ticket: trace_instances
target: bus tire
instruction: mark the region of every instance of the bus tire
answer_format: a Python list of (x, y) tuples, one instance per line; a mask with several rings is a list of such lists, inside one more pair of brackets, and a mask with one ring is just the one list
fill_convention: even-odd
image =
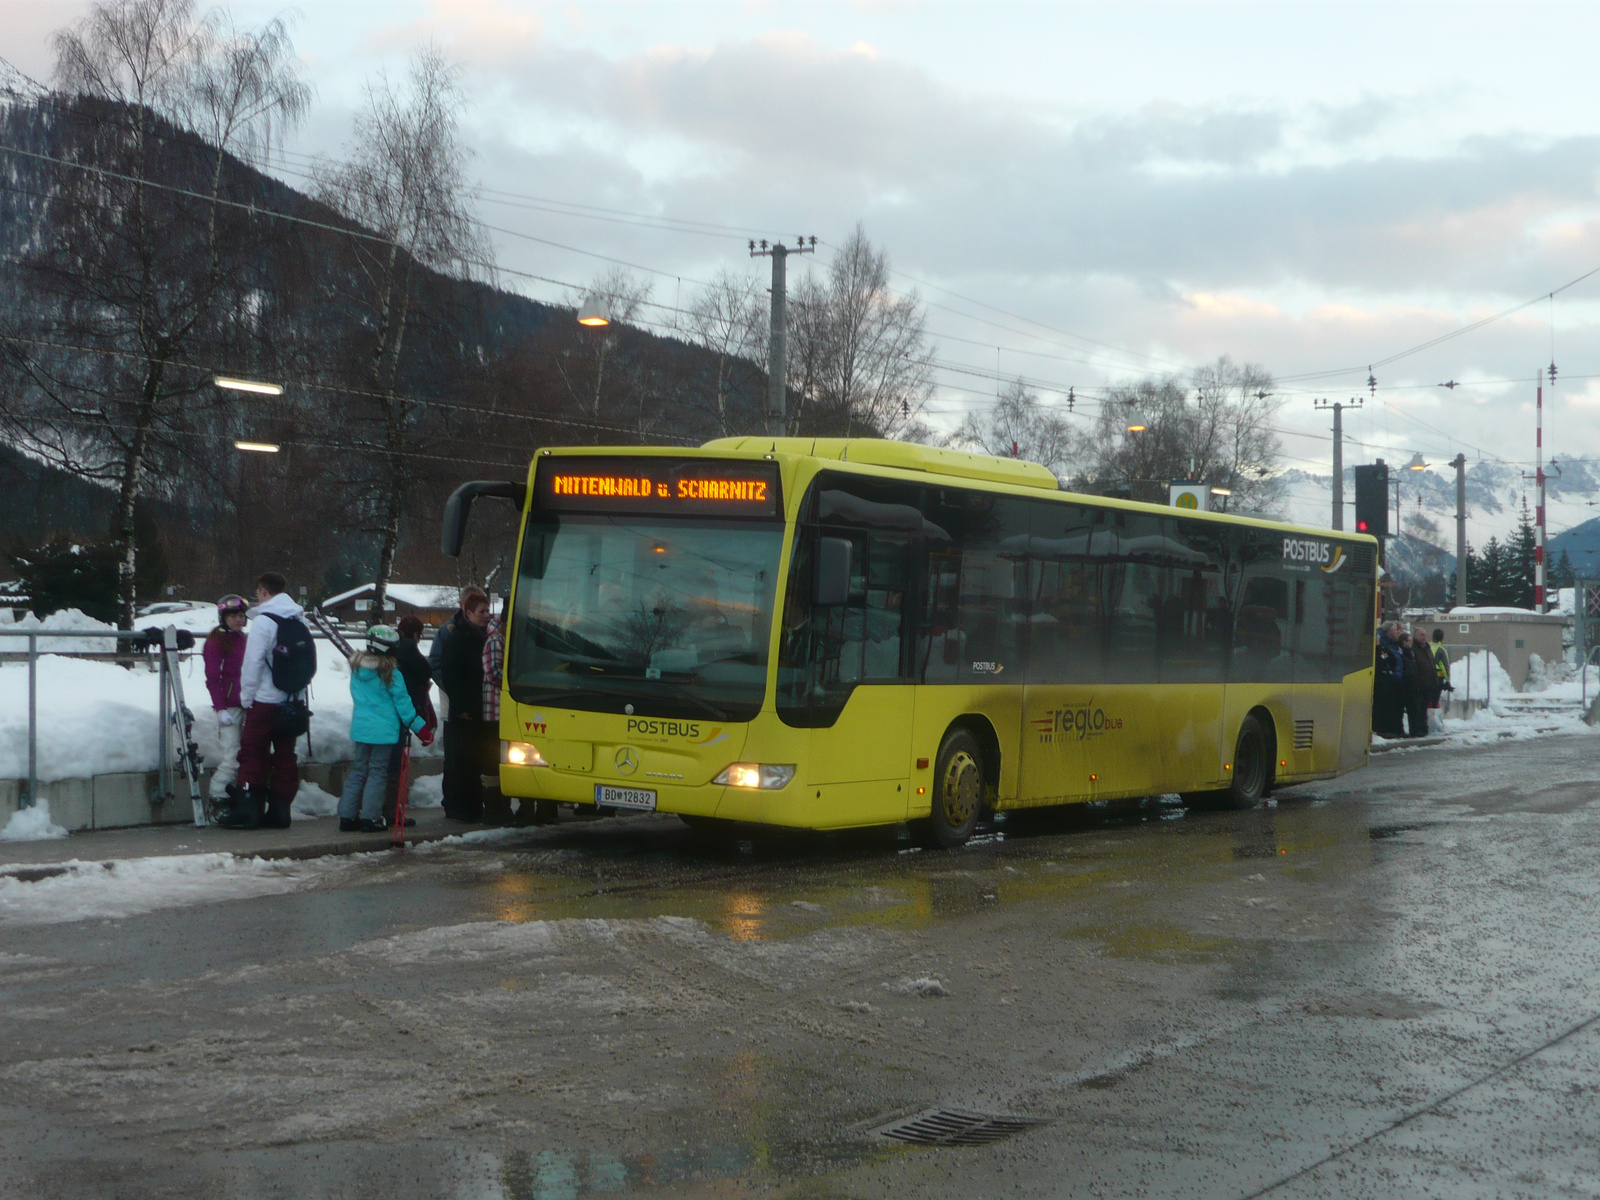
[(1228, 788), (1212, 791), (1184, 793), (1180, 797), (1186, 806), (1199, 809), (1224, 810), (1245, 810), (1255, 807), (1269, 792), (1271, 780), (1270, 740), (1265, 728), (1255, 715), (1247, 715), (1242, 721), (1231, 768), (1231, 776)]
[(954, 848), (963, 845), (971, 836), (982, 814), (985, 792), (983, 750), (979, 739), (968, 729), (955, 729), (946, 735), (936, 759), (930, 816), (918, 825), (919, 841), (931, 848)]

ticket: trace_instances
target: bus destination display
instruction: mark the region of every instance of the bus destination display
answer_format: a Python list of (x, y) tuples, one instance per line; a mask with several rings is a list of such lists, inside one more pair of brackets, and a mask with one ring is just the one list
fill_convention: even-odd
[(545, 457), (540, 461), (536, 484), (537, 507), (559, 512), (698, 515), (720, 515), (778, 518), (781, 514), (777, 464), (656, 458)]

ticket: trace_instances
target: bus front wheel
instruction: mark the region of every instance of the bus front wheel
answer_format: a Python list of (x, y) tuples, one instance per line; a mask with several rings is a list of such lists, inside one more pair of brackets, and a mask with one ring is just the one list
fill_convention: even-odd
[(1231, 767), (1231, 778), (1228, 788), (1215, 791), (1183, 794), (1182, 800), (1191, 807), (1200, 808), (1241, 810), (1255, 807), (1267, 794), (1271, 778), (1270, 742), (1266, 729), (1255, 715), (1247, 715), (1242, 722)]
[(961, 846), (970, 838), (980, 818), (985, 794), (983, 750), (978, 738), (964, 728), (947, 733), (937, 756), (931, 810), (927, 821), (918, 823), (919, 840), (931, 847), (953, 848)]

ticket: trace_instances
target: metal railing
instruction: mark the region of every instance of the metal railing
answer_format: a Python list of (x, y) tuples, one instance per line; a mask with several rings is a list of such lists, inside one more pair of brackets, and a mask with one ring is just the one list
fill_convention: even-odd
[[(176, 627), (151, 625), (141, 630), (100, 630), (0, 629), (0, 639), (27, 639), (28, 695), (27, 776), (18, 807), (32, 807), (38, 799), (38, 659), (43, 654), (93, 661), (123, 662), (133, 666), (142, 663), (160, 674), (159, 693), (158, 784), (151, 802), (159, 803), (169, 797), (178, 756), (174, 744), (174, 702), (168, 674), (179, 660), (194, 655), (204, 635), (196, 635), (196, 650), (161, 652), (161, 642), (172, 644), (166, 635)], [(112, 655), (101, 651), (39, 650), (39, 642), (54, 639), (113, 640), (128, 647)], [(311, 630), (315, 640), (329, 640), (320, 630)], [(0, 654), (0, 661), (14, 657), (9, 654)]]
[(1579, 666), (1580, 678), (1580, 687), (1583, 709), (1587, 715), (1589, 705), (1587, 694), (1587, 673), (1588, 667), (1596, 664), (1596, 655), (1600, 655), (1600, 643), (1590, 648), (1588, 652), (1580, 662)]
[(1495, 657), (1490, 646), (1484, 645), (1452, 643), (1446, 645), (1447, 652), (1464, 651), (1464, 658), (1452, 658), (1451, 665), (1453, 669), (1458, 661), (1464, 661), (1466, 668), (1465, 696), (1462, 703), (1469, 706), (1472, 699), (1472, 654), (1480, 650), (1486, 652), (1485, 688), (1484, 707), (1488, 706), (1492, 698), (1493, 671), (1488, 668), (1487, 660)]
[[(0, 638), (27, 639), (28, 694), (27, 767), (26, 787), (19, 799), (19, 807), (32, 807), (38, 798), (38, 767), (37, 722), (39, 640), (44, 639), (93, 639), (135, 643), (138, 649), (147, 646), (149, 639), (145, 631), (108, 630), (104, 631), (31, 629), (27, 630), (0, 629)], [(168, 759), (165, 733), (167, 721), (162, 722), (162, 762)], [(48, 653), (62, 653), (69, 657), (83, 657), (87, 655), (51, 649)], [(101, 652), (87, 652), (97, 658), (105, 657)]]

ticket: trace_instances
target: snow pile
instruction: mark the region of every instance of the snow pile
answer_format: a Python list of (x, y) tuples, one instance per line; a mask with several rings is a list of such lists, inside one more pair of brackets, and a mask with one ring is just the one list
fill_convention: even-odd
[(64, 827), (56, 825), (51, 821), (48, 800), (40, 800), (30, 807), (14, 812), (0, 832), (0, 842), (35, 841), (68, 837), (68, 832)]
[(291, 812), (293, 816), (312, 818), (336, 815), (340, 798), (326, 791), (312, 781), (302, 781), (297, 794), (291, 806)]
[[(41, 619), (28, 612), (7, 626), (8, 631), (58, 631), (89, 632), (114, 630), (115, 626), (97, 620), (76, 609), (65, 609)], [(37, 642), (39, 653), (70, 651), (82, 653), (115, 653), (118, 647), (116, 638), (55, 638), (41, 637)], [(29, 647), (25, 639), (6, 637), (0, 639), (0, 647), (9, 652), (26, 652)]]
[(441, 774), (413, 777), (408, 795), (408, 806), (415, 808), (442, 808), (442, 782), (443, 778)]
[(1450, 744), (1467, 746), (1495, 744), (1510, 741), (1522, 741), (1561, 734), (1600, 735), (1600, 728), (1592, 727), (1585, 722), (1581, 712), (1575, 707), (1569, 712), (1524, 713), (1509, 709), (1490, 708), (1481, 709), (1465, 719), (1447, 718), (1443, 722)]
[(1453, 689), (1450, 699), (1484, 701), (1513, 694), (1515, 690), (1510, 677), (1494, 654), (1486, 650), (1477, 650), (1451, 662), (1450, 678)]
[(114, 861), (110, 863), (71, 861), (63, 864), (67, 873), (31, 882), (0, 875), (0, 927), (62, 923), (93, 918), (116, 919), (169, 908), (286, 893), (355, 868), (344, 858), (292, 862), (237, 859), (232, 854), (218, 853)]
[[(152, 770), (158, 766), (159, 673), (142, 663), (131, 668), (48, 653), (38, 660), (38, 778), (46, 782), (109, 773)], [(313, 712), (309, 753), (305, 738), (296, 747), (303, 762), (348, 761), (354, 749), (349, 736), (351, 709), (348, 661), (329, 643), (318, 640), (319, 669), (309, 695)], [(25, 662), (0, 665), (0, 779), (26, 778), (28, 710), (27, 666)], [(195, 718), (194, 736), (208, 768), (219, 760), (216, 720), (205, 684), (199, 645), (181, 659), (180, 673), (186, 701)], [(18, 627), (109, 629), (73, 609), (40, 621), (30, 616)], [(53, 639), (79, 651), (102, 644), (99, 639)], [(437, 757), (443, 753), (441, 738), (430, 748), (412, 744), (415, 757)], [(214, 626), (214, 611), (195, 609), (190, 619), (207, 629)], [(174, 624), (183, 613), (152, 615), (148, 625), (163, 621)]]

